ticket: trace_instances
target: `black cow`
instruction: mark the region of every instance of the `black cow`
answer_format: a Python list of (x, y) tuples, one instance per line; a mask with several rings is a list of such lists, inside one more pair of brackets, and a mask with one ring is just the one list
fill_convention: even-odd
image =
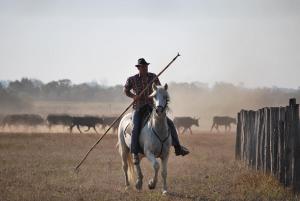
[(79, 116), (75, 117), (72, 117), (72, 124), (70, 126), (70, 132), (72, 132), (73, 127), (76, 125), (81, 134), (80, 126), (86, 126), (89, 128), (86, 130), (84, 131), (90, 131), (88, 130), (92, 127), (95, 131), (97, 133), (98, 133), (95, 127), (96, 127), (97, 124), (103, 124), (103, 119), (99, 117), (95, 116)]
[[(118, 117), (114, 117), (113, 115), (112, 117), (106, 116), (101, 117), (103, 118), (102, 130), (103, 129), (107, 128), (106, 127), (111, 125)], [(121, 117), (112, 127), (113, 131), (113, 133), (116, 133), (117, 130), (120, 122)]]
[(214, 127), (215, 127), (217, 131), (219, 131), (218, 126), (225, 126), (225, 132), (227, 132), (227, 127), (229, 127), (229, 133), (231, 129), (231, 123), (236, 124), (236, 119), (228, 116), (214, 116), (213, 119), (213, 123), (211, 128), (211, 132), (212, 131)]
[(47, 116), (47, 120), (49, 129), (51, 129), (52, 126), (58, 125), (62, 125), (63, 127), (72, 125), (72, 117), (70, 115), (64, 114), (50, 114)]
[(180, 133), (180, 128), (183, 127), (182, 135), (187, 129), (189, 129), (191, 134), (192, 134), (191, 126), (194, 125), (198, 127), (199, 127), (199, 123), (198, 122), (200, 118), (184, 117), (175, 117), (173, 121), (179, 133)]
[(20, 125), (25, 126), (30, 126), (35, 127), (39, 125), (44, 125), (44, 120), (40, 115), (34, 114), (14, 114), (10, 115), (6, 115), (2, 120), (1, 125), (3, 129), (6, 126), (16, 126)]

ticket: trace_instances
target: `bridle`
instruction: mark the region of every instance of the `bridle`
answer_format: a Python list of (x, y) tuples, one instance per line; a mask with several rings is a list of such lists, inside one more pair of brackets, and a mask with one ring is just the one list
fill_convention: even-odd
[[(161, 113), (165, 112), (168, 104), (167, 102), (164, 106), (157, 106), (157, 108), (154, 104), (153, 108), (157, 111), (159, 108), (162, 108), (161, 112), (163, 112)], [(156, 113), (157, 113), (158, 112), (156, 112)]]
[[(157, 106), (154, 104), (153, 103), (153, 107), (156, 111), (159, 109), (157, 108), (162, 108), (161, 112), (163, 112), (161, 113), (165, 112), (168, 106), (168, 104), (169, 100), (167, 98), (165, 105), (163, 106)], [(157, 113), (158, 112), (156, 112), (156, 113)]]
[[(168, 134), (167, 137), (166, 137), (163, 139), (162, 140), (154, 129), (152, 125), (152, 120), (150, 124), (151, 125), (151, 129), (155, 136), (158, 138), (161, 143), (161, 148), (160, 152), (158, 156), (160, 156), (163, 150), (163, 146), (165, 142), (169, 139), (170, 135), (170, 131), (169, 129), (167, 130)], [(162, 111), (162, 113), (166, 111), (168, 104), (169, 100), (166, 100), (166, 102), (164, 106), (157, 106), (154, 104), (153, 108), (154, 112), (153, 110), (152, 115), (155, 113), (157, 113), (157, 109), (160, 108), (162, 108), (161, 113)]]
[[(150, 121), (150, 124), (151, 130), (158, 139), (160, 141), (161, 145), (161, 147), (160, 152), (158, 156), (160, 156), (162, 154), (163, 148), (164, 143), (168, 140), (170, 136), (170, 131), (168, 127), (167, 131), (168, 135), (163, 139), (160, 138), (158, 134), (154, 129), (152, 123), (152, 121)], [(167, 102), (163, 108), (163, 111), (162, 112), (166, 109), (168, 102)], [(155, 112), (152, 112), (152, 116), (154, 113)], [(162, 107), (163, 106), (158, 106), (158, 107)], [(157, 108), (155, 107), (153, 108), (156, 110), (155, 108)]]

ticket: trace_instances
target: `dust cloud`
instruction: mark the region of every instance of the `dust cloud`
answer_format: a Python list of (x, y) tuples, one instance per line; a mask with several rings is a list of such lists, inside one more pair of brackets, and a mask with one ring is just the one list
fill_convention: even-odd
[[(128, 98), (123, 94), (123, 87), (120, 85), (109, 87), (101, 86), (97, 84), (89, 84), (85, 83), (78, 85), (74, 85), (68, 80), (54, 82), (44, 84), (35, 80), (21, 80), (17, 88), (15, 83), (0, 87), (0, 120), (7, 114), (22, 114), (26, 113), (39, 114), (45, 119), (48, 114), (92, 115), (103, 116), (117, 116), (123, 112), (132, 100)], [(186, 83), (177, 83), (173, 82), (169, 83), (170, 105), (169, 117), (173, 118), (177, 116), (189, 116), (199, 118), (199, 128), (192, 127), (194, 129), (207, 131), (211, 128), (213, 116), (227, 116), (236, 117), (237, 113), (242, 109), (251, 110), (256, 110), (263, 107), (280, 106), (284, 106), (288, 104), (288, 100), (293, 97), (299, 99), (300, 95), (300, 89), (290, 89), (274, 87), (270, 88), (265, 87), (259, 88), (248, 88), (241, 85), (236, 85), (229, 83), (219, 82), (210, 87), (207, 84), (198, 82)], [(27, 83), (26, 87), (19, 87), (25, 84), (23, 83)], [(234, 125), (231, 130), (236, 130)]]

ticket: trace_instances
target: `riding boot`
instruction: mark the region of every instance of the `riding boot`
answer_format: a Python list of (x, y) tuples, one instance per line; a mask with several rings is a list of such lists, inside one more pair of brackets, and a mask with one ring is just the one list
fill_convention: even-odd
[(175, 155), (177, 156), (182, 155), (180, 156), (184, 156), (188, 154), (189, 154), (189, 150), (185, 147), (180, 145), (178, 146), (174, 146), (175, 151)]

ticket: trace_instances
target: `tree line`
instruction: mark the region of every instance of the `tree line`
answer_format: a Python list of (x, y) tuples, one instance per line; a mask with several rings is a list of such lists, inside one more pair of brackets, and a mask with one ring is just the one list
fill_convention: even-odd
[[(235, 114), (242, 109), (255, 109), (267, 106), (278, 106), (286, 103), (287, 99), (293, 97), (300, 100), (300, 88), (296, 89), (290, 89), (274, 87), (248, 88), (242, 85), (236, 85), (229, 83), (221, 82), (215, 83), (212, 87), (207, 84), (198, 82), (180, 83), (173, 82), (168, 84), (171, 97), (171, 107), (176, 108), (177, 114), (184, 114), (189, 113), (193, 114), (196, 111), (200, 111), (202, 116), (209, 113), (218, 114)], [(73, 84), (71, 80), (67, 79), (63, 79), (46, 83), (36, 79), (22, 78), (23, 79), (12, 81), (0, 81), (0, 108), (12, 108), (16, 109), (19, 108), (30, 107), (34, 101), (57, 101), (92, 102), (102, 102), (114, 104), (122, 103), (131, 101), (123, 93), (123, 85), (107, 86), (101, 85), (95, 82), (89, 83)]]
[(122, 93), (123, 88), (120, 84), (112, 87), (103, 86), (96, 83), (88, 83), (74, 84), (68, 79), (63, 79), (46, 83), (39, 80), (26, 78), (21, 78), (23, 79), (19, 80), (4, 82), (5, 81), (0, 82), (1, 97), (16, 96), (20, 98), (31, 99), (36, 100), (59, 101), (121, 101), (124, 97)]

